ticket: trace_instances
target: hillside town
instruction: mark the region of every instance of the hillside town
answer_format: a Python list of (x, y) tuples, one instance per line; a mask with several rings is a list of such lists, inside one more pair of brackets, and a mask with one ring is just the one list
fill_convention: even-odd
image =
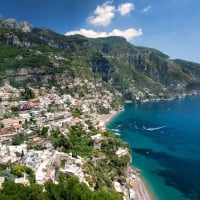
[[(24, 185), (30, 185), (30, 175), (25, 172), (23, 167), (30, 168), (34, 174), (34, 183), (42, 185), (50, 181), (57, 184), (59, 174), (61, 173), (77, 177), (79, 181), (85, 183), (93, 191), (96, 183), (93, 180), (92, 176), (85, 166), (89, 159), (84, 155), (79, 155), (79, 152), (72, 152), (64, 150), (63, 146), (56, 143), (52, 135), (60, 134), (58, 136), (67, 141), (69, 138), (71, 127), (81, 127), (81, 131), (88, 137), (92, 145), (92, 149), (101, 152), (101, 156), (92, 159), (93, 163), (98, 163), (98, 161), (106, 157), (101, 151), (102, 141), (104, 141), (106, 136), (103, 134), (106, 130), (105, 124), (106, 118), (102, 118), (103, 115), (98, 114), (97, 105), (102, 105), (100, 106), (108, 110), (107, 117), (112, 116), (116, 113), (116, 110), (112, 110), (111, 104), (113, 96), (110, 92), (103, 90), (104, 96), (100, 96), (95, 90), (91, 83), (86, 81), (88, 88), (92, 92), (87, 94), (84, 98), (79, 98), (79, 94), (66, 94), (60, 95), (54, 87), (48, 90), (43, 87), (36, 89), (18, 89), (13, 87), (8, 83), (0, 89), (0, 165), (7, 165), (6, 170), (0, 174), (0, 185), (6, 180), (11, 180), (16, 183), (20, 183)], [(125, 175), (127, 176), (122, 183), (116, 180), (111, 181), (116, 192), (122, 193), (125, 200), (142, 199), (149, 199), (143, 195), (142, 188), (133, 185), (137, 185), (136, 177), (138, 172), (133, 169), (126, 166), (131, 161), (128, 159), (125, 165), (126, 169)], [(116, 147), (114, 154), (119, 160), (123, 157), (129, 155), (129, 149), (125, 146), (123, 147)], [(30, 98), (24, 99), (24, 93), (30, 93)], [(119, 106), (117, 109), (120, 110)]]

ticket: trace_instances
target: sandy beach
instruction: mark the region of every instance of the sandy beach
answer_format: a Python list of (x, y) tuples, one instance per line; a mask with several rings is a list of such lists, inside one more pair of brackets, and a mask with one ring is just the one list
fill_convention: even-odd
[(141, 172), (140, 172), (136, 169), (131, 166), (129, 166), (127, 172), (127, 183), (132, 190), (134, 190), (135, 194), (135, 200), (154, 200), (152, 193), (149, 188), (145, 181), (143, 180), (141, 176)]
[[(127, 184), (131, 190), (132, 189), (135, 193), (135, 200), (155, 200), (155, 199), (152, 194), (152, 193), (149, 188), (145, 181), (142, 178), (140, 174), (142, 173), (138, 171), (138, 170), (131, 166), (129, 166), (127, 170), (126, 176)], [(104, 124), (106, 126), (107, 123), (113, 118), (121, 112), (122, 110), (118, 111), (113, 111), (109, 114), (103, 114), (98, 116), (99, 122)], [(131, 199), (128, 196), (130, 195), (127, 195), (127, 199)]]
[(99, 122), (105, 124), (105, 125), (113, 118), (121, 112), (122, 110), (118, 111), (112, 111), (111, 113), (107, 114), (103, 114), (98, 116)]
[(134, 189), (136, 192), (136, 200), (154, 200), (153, 195), (152, 196), (150, 189), (149, 191), (148, 187), (144, 181), (140, 176), (138, 176), (135, 181), (135, 185), (136, 185), (134, 188)]

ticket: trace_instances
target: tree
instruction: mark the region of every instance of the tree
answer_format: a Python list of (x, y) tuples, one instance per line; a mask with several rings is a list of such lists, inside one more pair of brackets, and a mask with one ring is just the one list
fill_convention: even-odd
[(26, 87), (24, 92), (21, 93), (21, 97), (26, 100), (27, 100), (35, 98), (35, 94), (31, 88), (28, 88)]
[(59, 198), (60, 195), (58, 186), (50, 182), (49, 182), (45, 184), (45, 187), (47, 199), (52, 200), (61, 200), (60, 196)]
[(0, 128), (4, 128), (4, 125), (1, 121), (0, 124)]
[(74, 118), (75, 117), (80, 117), (82, 115), (82, 111), (80, 107), (76, 106), (74, 106), (71, 110), (71, 112)]
[(21, 157), (21, 161), (24, 156), (24, 152), (22, 148)]
[(28, 180), (29, 178), (30, 183), (34, 183), (35, 181), (35, 175), (32, 169), (26, 166), (24, 167), (24, 171), (28, 176)]
[(22, 135), (18, 135), (20, 136), (17, 136), (13, 138), (12, 139), (12, 145), (19, 145), (23, 143), (25, 141), (26, 137)]
[(30, 187), (29, 198), (31, 200), (45, 200), (45, 193), (43, 191), (43, 187), (39, 185), (35, 184), (32, 184), (28, 187)]
[(6, 195), (10, 195), (10, 196), (14, 194), (16, 194), (16, 193), (18, 190), (18, 185), (11, 181), (5, 181), (3, 184), (3, 188), (1, 192), (5, 194)]
[(95, 191), (94, 200), (106, 200), (104, 199), (109, 200), (121, 200), (122, 199), (119, 195), (110, 193), (104, 190), (100, 190), (96, 192)]
[(122, 199), (121, 195), (114, 193), (107, 192), (106, 190), (91, 191), (87, 186), (86, 184), (82, 183), (79, 182), (77, 178), (64, 175), (64, 179), (61, 179), (58, 185), (49, 182), (45, 184), (45, 191), (43, 191), (43, 187), (39, 185), (33, 184), (29, 186), (25, 186), (22, 184), (15, 183), (10, 181), (5, 181), (2, 188), (0, 192), (0, 200), (34, 200), (122, 200)]
[(18, 106), (13, 106), (12, 105), (11, 110), (13, 113), (17, 113), (19, 110)]
[(11, 173), (17, 176), (18, 177), (22, 177), (23, 175), (23, 174), (25, 167), (22, 165), (18, 165), (20, 164), (13, 166), (11, 170)]
[(42, 186), (34, 184), (32, 184), (29, 186), (25, 186), (22, 184), (16, 183), (9, 181), (5, 181), (3, 184), (3, 188), (0, 193), (0, 200), (23, 200), (51, 200), (47, 198), (45, 198), (45, 194), (43, 191)]
[(43, 127), (39, 134), (40, 136), (46, 138), (48, 133), (49, 127)]

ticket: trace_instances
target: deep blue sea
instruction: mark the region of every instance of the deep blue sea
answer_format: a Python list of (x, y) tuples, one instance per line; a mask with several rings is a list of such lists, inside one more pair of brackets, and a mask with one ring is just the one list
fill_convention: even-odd
[(107, 127), (115, 134), (120, 136), (124, 141), (128, 142), (132, 151), (132, 156), (133, 158), (132, 165), (142, 171), (142, 177), (145, 179), (157, 200), (200, 200), (200, 96), (188, 96), (183, 99), (177, 99), (170, 101), (148, 102), (139, 104), (129, 103), (124, 105), (124, 110), (107, 124)]

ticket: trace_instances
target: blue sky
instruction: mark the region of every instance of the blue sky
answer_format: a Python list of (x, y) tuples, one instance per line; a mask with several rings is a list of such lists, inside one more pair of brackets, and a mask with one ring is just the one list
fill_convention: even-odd
[(13, 18), (19, 21), (27, 21), (37, 27), (46, 27), (59, 33), (64, 34), (72, 34), (79, 33), (91, 37), (96, 37), (114, 35), (118, 35), (123, 36), (133, 44), (136, 45), (151, 47), (160, 50), (170, 56), (170, 58), (178, 58), (192, 61), (200, 63), (200, 6), (200, 0), (113, 0), (29, 0), (0, 0), (0, 15), (4, 18)]

